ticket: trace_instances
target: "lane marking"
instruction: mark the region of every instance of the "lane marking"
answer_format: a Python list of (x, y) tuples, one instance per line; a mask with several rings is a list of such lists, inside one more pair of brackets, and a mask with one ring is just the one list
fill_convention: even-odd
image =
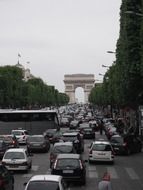
[(125, 168), (126, 171), (132, 180), (138, 180), (139, 178), (139, 177), (133, 169), (134, 168)]

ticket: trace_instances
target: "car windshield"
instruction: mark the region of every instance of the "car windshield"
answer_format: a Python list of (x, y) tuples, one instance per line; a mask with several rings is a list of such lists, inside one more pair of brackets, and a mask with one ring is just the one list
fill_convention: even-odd
[(102, 144), (94, 144), (92, 148), (93, 151), (111, 151), (111, 146), (110, 145)]
[(7, 152), (4, 157), (4, 159), (25, 159), (24, 153), (22, 152)]
[(123, 138), (121, 137), (112, 137), (111, 139), (111, 143), (123, 143)]
[(23, 135), (23, 132), (21, 131), (12, 131), (12, 134), (17, 135)]
[(57, 163), (57, 168), (60, 168), (58, 169), (63, 168), (67, 168), (65, 169), (72, 168), (79, 168), (80, 167), (79, 160), (77, 159), (68, 158), (64, 159), (59, 159)]
[(72, 146), (64, 145), (60, 145), (62, 146), (55, 146), (53, 152), (58, 153), (68, 153), (72, 152)]
[(59, 190), (59, 186), (58, 182), (51, 181), (47, 181), (46, 180), (42, 181), (31, 181), (28, 185), (27, 190), (40, 190), (38, 189), (45, 190)]
[(28, 137), (27, 140), (29, 142), (43, 142), (44, 141), (44, 137), (38, 137), (34, 136), (36, 137)]

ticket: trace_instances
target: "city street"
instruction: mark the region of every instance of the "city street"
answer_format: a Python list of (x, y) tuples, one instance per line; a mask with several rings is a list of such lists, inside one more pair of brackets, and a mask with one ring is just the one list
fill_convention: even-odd
[[(143, 151), (142, 153), (130, 155), (131, 156), (116, 156), (115, 158), (115, 162), (113, 165), (106, 163), (107, 164), (100, 163), (92, 164), (86, 163), (87, 175), (87, 182), (86, 186), (82, 186), (82, 187), (77, 184), (72, 184), (67, 188), (73, 190), (77, 190), (82, 188), (84, 190), (86, 189), (91, 190), (96, 190), (97, 188), (98, 183), (102, 176), (105, 171), (109, 172), (111, 176), (111, 180), (113, 188), (113, 189), (120, 190), (127, 190), (125, 189), (135, 190), (133, 189), (139, 190), (143, 189), (143, 174), (142, 169), (143, 171), (142, 163)], [(23, 190), (24, 188), (23, 183), (28, 181), (30, 177), (36, 174), (50, 174), (49, 163), (49, 153), (35, 153), (33, 157), (33, 163), (32, 170), (27, 173), (16, 173), (14, 174), (15, 178), (15, 190)], [(83, 156), (85, 160), (87, 160), (88, 150), (88, 148), (92, 140), (85, 140), (85, 150)]]

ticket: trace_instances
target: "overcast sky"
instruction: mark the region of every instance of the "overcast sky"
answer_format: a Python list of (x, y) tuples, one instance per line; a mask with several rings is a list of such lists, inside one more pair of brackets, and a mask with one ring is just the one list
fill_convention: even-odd
[[(103, 76), (99, 76), (99, 73), (105, 74), (107, 68), (103, 68), (102, 64), (110, 66), (115, 59), (115, 55), (106, 53), (108, 50), (115, 51), (116, 47), (116, 43), (119, 36), (119, 15), (121, 3), (121, 0), (0, 0), (0, 65), (16, 65), (18, 58), (18, 53), (21, 53), (20, 63), (29, 68), (34, 76), (39, 77), (49, 85), (54, 85), (60, 92), (64, 92), (64, 74), (75, 74), (79, 73), (88, 74), (95, 74), (95, 80), (102, 80)], [(30, 65), (26, 63), (30, 61)]]

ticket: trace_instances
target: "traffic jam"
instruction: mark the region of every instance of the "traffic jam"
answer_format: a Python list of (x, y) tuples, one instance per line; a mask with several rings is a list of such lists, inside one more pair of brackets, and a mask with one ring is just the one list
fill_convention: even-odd
[[(114, 119), (109, 117), (105, 117), (102, 113), (95, 109), (96, 110), (91, 109), (88, 105), (75, 105), (62, 107), (58, 109), (60, 123), (60, 128), (56, 129), (49, 128), (41, 134), (30, 134), (28, 130), (22, 129), (13, 129), (10, 134), (6, 134), (0, 135), (0, 155), (1, 161), (0, 168), (0, 190), (19, 190), (17, 189), (25, 190), (50, 190), (79, 189), (79, 188), (88, 189), (88, 185), (89, 178), (87, 169), (91, 168), (91, 172), (96, 170), (96, 165), (105, 168), (107, 165), (112, 176), (112, 166), (117, 164), (117, 160), (116, 157), (122, 158), (126, 158), (132, 155), (138, 154), (142, 152), (142, 142), (139, 137), (131, 133), (125, 132), (123, 125), (123, 118)], [(90, 176), (94, 179), (98, 178), (97, 172)], [(41, 167), (37, 167), (37, 163), (41, 163)], [(20, 180), (24, 176), (24, 180)], [(104, 174), (105, 169), (103, 171)]]

